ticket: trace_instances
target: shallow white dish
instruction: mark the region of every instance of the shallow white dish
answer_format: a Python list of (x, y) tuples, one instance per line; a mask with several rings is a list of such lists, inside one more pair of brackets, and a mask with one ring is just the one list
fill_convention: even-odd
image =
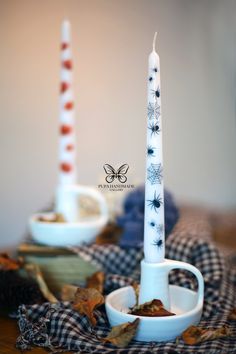
[(127, 313), (130, 307), (134, 306), (135, 302), (136, 302), (134, 290), (131, 286), (125, 287), (114, 291), (107, 296), (105, 305), (109, 322), (112, 327), (127, 322), (133, 322), (137, 317), (140, 318), (140, 322), (135, 339), (139, 341), (168, 341), (173, 340), (182, 333), (185, 329), (191, 325), (197, 325), (199, 322), (201, 317), (203, 305), (203, 294), (197, 293), (191, 290), (181, 287), (173, 285), (170, 285), (170, 299), (171, 307), (170, 311), (176, 313), (176, 316), (160, 317), (148, 317), (131, 315)]
[(40, 221), (37, 219), (41, 216), (45, 217), (50, 216), (51, 213), (38, 213), (40, 214), (35, 214), (30, 218), (29, 223), (30, 232), (34, 240), (39, 243), (51, 246), (79, 246), (79, 245), (91, 243), (96, 237), (106, 224), (108, 220), (108, 215), (103, 215), (92, 217), (88, 219), (75, 222), (50, 222)]

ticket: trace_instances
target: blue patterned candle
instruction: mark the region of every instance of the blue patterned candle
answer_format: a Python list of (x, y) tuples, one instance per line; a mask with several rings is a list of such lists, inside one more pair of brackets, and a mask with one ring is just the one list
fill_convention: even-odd
[(155, 34), (153, 44), (153, 50), (149, 57), (148, 82), (147, 133), (147, 146), (146, 169), (145, 198), (144, 238), (144, 251), (145, 261), (149, 263), (156, 263), (163, 262), (165, 253), (164, 216), (164, 202), (163, 167), (162, 145), (161, 114), (161, 102), (160, 79), (160, 62), (159, 57), (155, 50), (156, 32)]

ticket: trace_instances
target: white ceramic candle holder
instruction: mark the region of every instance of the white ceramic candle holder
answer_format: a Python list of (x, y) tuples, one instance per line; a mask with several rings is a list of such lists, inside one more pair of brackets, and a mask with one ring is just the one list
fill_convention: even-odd
[[(203, 278), (198, 269), (187, 263), (169, 260), (164, 258), (165, 250), (164, 244), (165, 240), (164, 229), (164, 190), (162, 170), (163, 169), (162, 146), (162, 140), (160, 74), (160, 62), (159, 57), (155, 50), (156, 32), (153, 42), (153, 50), (149, 57), (148, 86), (148, 110), (146, 176), (145, 193), (144, 238), (144, 249), (145, 259), (141, 263), (141, 276), (139, 300), (139, 305), (154, 299), (161, 300), (165, 308), (176, 314), (175, 316), (161, 317), (148, 317), (132, 315), (128, 313), (131, 307), (136, 306), (136, 299), (133, 287), (127, 287), (116, 290), (107, 296), (106, 301), (106, 311), (111, 326), (115, 326), (127, 322), (132, 322), (138, 317), (140, 321), (135, 339), (141, 341), (166, 341), (175, 339), (178, 336), (190, 325), (196, 325), (200, 320), (203, 308), (204, 288)], [(188, 270), (196, 276), (198, 283), (198, 291), (196, 292), (184, 288), (179, 286), (169, 285), (168, 275), (172, 269), (181, 269)]]
[[(106, 299), (106, 310), (109, 322), (112, 327), (127, 322), (133, 322), (137, 317), (141, 320), (136, 334), (135, 339), (139, 341), (169, 341), (174, 339), (178, 336), (188, 327), (199, 323), (202, 314), (204, 295), (204, 283), (203, 278), (199, 270), (195, 267), (187, 263), (165, 259), (163, 263), (147, 263), (143, 260), (141, 263), (141, 278), (139, 300), (139, 304), (156, 299), (160, 299), (165, 308), (176, 314), (175, 316), (159, 317), (147, 317), (128, 314), (129, 310), (135, 305), (136, 299), (134, 289), (130, 286), (119, 289), (109, 294)], [(169, 285), (168, 277), (171, 270), (180, 269), (188, 270), (196, 276), (198, 284), (198, 291), (196, 292), (179, 286)]]
[[(101, 231), (108, 221), (108, 210), (106, 201), (103, 195), (93, 188), (79, 185), (66, 185), (58, 188), (56, 196), (56, 212), (63, 214), (66, 221), (64, 222), (39, 221), (40, 217), (46, 219), (50, 219), (50, 215), (54, 213), (37, 213), (32, 216), (29, 221), (30, 232), (34, 240), (39, 243), (51, 246), (77, 246), (90, 243), (94, 240), (97, 234)], [(90, 197), (95, 200), (99, 208), (99, 215), (83, 218), (79, 216), (79, 199), (82, 195)]]

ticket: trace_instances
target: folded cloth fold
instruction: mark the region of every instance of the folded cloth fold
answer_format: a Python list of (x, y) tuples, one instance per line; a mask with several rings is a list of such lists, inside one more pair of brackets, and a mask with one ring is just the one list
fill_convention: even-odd
[[(216, 328), (227, 325), (232, 329), (233, 336), (223, 339), (218, 339), (193, 346), (187, 346), (181, 339), (177, 342), (155, 343), (137, 342), (133, 340), (125, 349), (119, 349), (109, 344), (102, 343), (98, 338), (107, 336), (110, 329), (107, 320), (104, 308), (97, 310), (95, 315), (98, 321), (96, 327), (92, 328), (85, 316), (81, 316), (71, 308), (69, 303), (48, 304), (28, 306), (20, 306), (19, 311), (19, 325), (21, 333), (17, 341), (17, 348), (26, 349), (33, 345), (45, 347), (56, 353), (57, 352), (69, 350), (86, 353), (171, 353), (234, 353), (236, 341), (236, 332), (235, 323), (228, 321), (229, 312), (236, 306), (235, 300), (236, 290), (235, 284), (231, 280), (235, 271), (226, 264), (222, 256), (211, 240), (211, 230), (206, 217), (201, 214), (188, 214), (182, 216), (166, 242), (166, 254), (167, 258), (185, 261), (194, 265), (202, 272), (205, 282), (205, 301), (202, 319), (200, 323), (201, 327)], [(105, 290), (108, 292), (131, 283), (139, 278), (139, 263), (143, 256), (142, 248), (129, 249), (125, 250), (116, 245), (101, 246), (93, 245), (73, 249), (76, 253), (97, 265), (106, 272)], [(196, 289), (195, 279), (190, 273), (181, 271), (172, 271), (169, 280), (174, 284)]]

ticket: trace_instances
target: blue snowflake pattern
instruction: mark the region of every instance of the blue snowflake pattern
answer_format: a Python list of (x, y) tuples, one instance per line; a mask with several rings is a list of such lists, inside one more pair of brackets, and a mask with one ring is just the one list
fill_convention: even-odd
[(152, 162), (147, 170), (147, 179), (149, 180), (152, 185), (157, 184), (161, 184), (163, 176), (162, 173), (162, 167), (160, 163), (158, 164), (154, 164)]
[(162, 236), (164, 231), (164, 225), (162, 224), (160, 224), (156, 226), (157, 234), (158, 232), (159, 236)]
[(158, 119), (160, 116), (160, 107), (156, 102), (154, 103), (149, 102), (148, 107), (148, 118), (150, 119), (154, 119), (155, 117), (158, 121)]

